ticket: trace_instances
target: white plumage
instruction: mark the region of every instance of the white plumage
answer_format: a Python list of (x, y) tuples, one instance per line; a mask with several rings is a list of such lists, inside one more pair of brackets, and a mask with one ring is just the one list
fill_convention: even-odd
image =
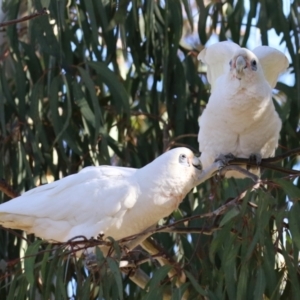
[(82, 235), (88, 238), (95, 237), (99, 234), (104, 234), (104, 238), (111, 236), (116, 240), (139, 233), (153, 225), (176, 209), (188, 192), (195, 186), (213, 174), (219, 167), (214, 168), (209, 174), (203, 171), (200, 160), (188, 148), (176, 148), (165, 153), (146, 166), (140, 169), (107, 166), (93, 167), (86, 167), (77, 174), (68, 176), (52, 183), (35, 188), (12, 200), (0, 205), (0, 224), (6, 227), (24, 230), (44, 239), (52, 241), (65, 242), (76, 236)]
[[(288, 61), (285, 55), (279, 51), (267, 46), (256, 47), (252, 52), (231, 42), (226, 41), (217, 43), (201, 51), (198, 58), (207, 65), (207, 77), (212, 89), (208, 103), (199, 120), (200, 129), (198, 137), (201, 159), (204, 169), (214, 161), (220, 155), (226, 155), (230, 153), (238, 157), (248, 158), (252, 155), (262, 158), (273, 156), (278, 145), (279, 134), (281, 127), (281, 121), (272, 102), (272, 89), (276, 84), (279, 74), (288, 68)], [(234, 172), (228, 172), (226, 176), (242, 177), (240, 173)]]

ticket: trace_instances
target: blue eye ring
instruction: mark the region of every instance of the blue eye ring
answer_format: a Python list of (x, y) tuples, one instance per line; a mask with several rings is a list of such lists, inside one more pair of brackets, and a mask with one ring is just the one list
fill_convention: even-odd
[(188, 157), (184, 154), (181, 154), (180, 157), (182, 159), (186, 159)]

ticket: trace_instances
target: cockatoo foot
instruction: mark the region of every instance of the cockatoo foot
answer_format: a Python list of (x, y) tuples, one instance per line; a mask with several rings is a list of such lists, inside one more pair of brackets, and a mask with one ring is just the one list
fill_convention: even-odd
[(103, 241), (104, 233), (103, 234), (102, 232), (98, 234), (96, 238), (97, 240), (102, 241)]
[[(97, 256), (92, 252), (88, 252), (90, 253), (86, 253), (84, 259), (84, 264), (87, 269), (91, 272), (92, 272), (99, 269), (99, 264), (97, 258)], [(125, 260), (120, 260), (119, 265), (120, 268), (128, 268), (131, 266), (130, 270), (131, 268), (132, 270), (132, 263), (129, 262), (131, 261), (126, 260), (126, 256), (125, 258), (124, 256)]]
[(260, 153), (259, 153), (254, 153), (250, 155), (249, 160), (251, 162), (255, 162), (258, 167), (261, 163), (262, 159), (262, 157)]
[(231, 153), (229, 153), (225, 155), (224, 154), (220, 154), (216, 159), (215, 161), (220, 161), (222, 162), (224, 166), (229, 164), (230, 161), (236, 158), (235, 157), (235, 156)]
[(97, 259), (96, 255), (92, 252), (87, 252), (86, 254), (85, 252), (84, 260), (84, 264), (87, 269), (90, 270), (94, 269), (97, 265)]

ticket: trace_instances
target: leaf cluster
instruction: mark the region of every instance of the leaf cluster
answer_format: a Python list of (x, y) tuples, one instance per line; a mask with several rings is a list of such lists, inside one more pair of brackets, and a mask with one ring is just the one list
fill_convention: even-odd
[[(46, 7), (50, 13), (8, 26), (0, 34), (0, 174), (18, 193), (77, 172), (82, 168), (91, 165), (108, 164), (140, 168), (171, 147), (186, 145), (197, 152), (198, 118), (208, 101), (209, 89), (204, 71), (195, 56), (210, 39), (222, 40), (229, 39), (246, 47), (256, 32), (263, 45), (274, 44), (270, 37), (277, 37), (278, 44), (284, 46), (290, 59), (290, 74), (287, 80), (278, 83), (274, 92), (274, 103), (283, 123), (277, 154), (299, 147), (300, 78), (299, 57), (299, 0), (295, 0), (288, 9), (282, 0), (225, 1), (149, 0), (61, 0), (25, 1), (3, 1), (3, 8), (7, 20), (17, 19)], [(193, 218), (182, 225), (186, 228), (206, 228), (202, 232), (185, 234), (156, 232), (153, 236), (163, 250), (163, 254), (172, 257), (171, 263), (162, 266), (157, 262), (162, 252), (155, 256), (138, 249), (134, 262), (140, 261), (140, 255), (147, 261), (136, 268), (121, 272), (118, 267), (120, 257), (105, 257), (97, 250), (97, 270), (87, 270), (84, 260), (75, 258), (66, 247), (46, 244), (23, 233), (0, 229), (0, 299), (50, 299), (169, 299), (296, 299), (300, 292), (299, 269), (300, 230), (299, 221), (299, 180), (267, 169), (263, 175), (263, 186), (254, 190), (251, 181), (211, 180), (193, 190), (171, 216), (164, 220), (165, 224), (214, 211), (246, 191), (225, 213), (205, 218)], [(130, 280), (138, 268), (151, 278), (143, 290)], [(298, 167), (297, 157), (288, 157), (279, 162), (280, 166), (289, 169)], [(0, 202), (9, 201), (8, 197), (0, 192)], [(176, 267), (176, 276), (167, 276)], [(180, 275), (186, 278), (178, 284)]]

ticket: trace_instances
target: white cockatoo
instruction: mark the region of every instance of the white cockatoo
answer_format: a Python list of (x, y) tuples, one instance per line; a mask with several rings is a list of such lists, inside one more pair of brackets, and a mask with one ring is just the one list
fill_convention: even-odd
[(202, 170), (202, 166), (199, 158), (195, 156), (191, 150), (182, 147), (170, 150), (157, 158), (152, 162), (140, 169), (110, 166), (86, 167), (77, 174), (71, 175), (52, 183), (37, 187), (12, 200), (0, 205), (0, 224), (5, 227), (24, 230), (48, 241), (65, 242), (77, 236), (84, 236), (88, 239), (92, 237), (96, 238), (100, 234), (105, 238), (110, 236), (117, 240), (140, 233), (155, 224), (161, 219), (172, 213), (178, 206), (186, 195), (192, 188), (214, 175), (219, 168), (221, 163), (215, 163), (206, 170)]
[[(285, 55), (276, 49), (266, 46), (260, 46), (251, 51), (232, 42), (224, 41), (212, 45), (201, 51), (198, 57), (203, 63), (207, 64), (207, 77), (211, 87), (211, 95), (205, 109), (199, 119), (200, 128), (198, 138), (202, 164), (204, 169), (208, 166), (219, 156), (231, 154), (237, 157), (246, 158), (255, 157), (258, 163), (261, 158), (267, 158), (273, 156), (278, 145), (279, 134), (281, 129), (281, 121), (272, 102), (272, 90), (275, 86), (280, 73), (286, 70), (289, 64)], [(234, 171), (226, 173), (227, 177), (233, 176), (239, 178), (244, 176)], [(250, 170), (259, 175), (259, 169)]]

